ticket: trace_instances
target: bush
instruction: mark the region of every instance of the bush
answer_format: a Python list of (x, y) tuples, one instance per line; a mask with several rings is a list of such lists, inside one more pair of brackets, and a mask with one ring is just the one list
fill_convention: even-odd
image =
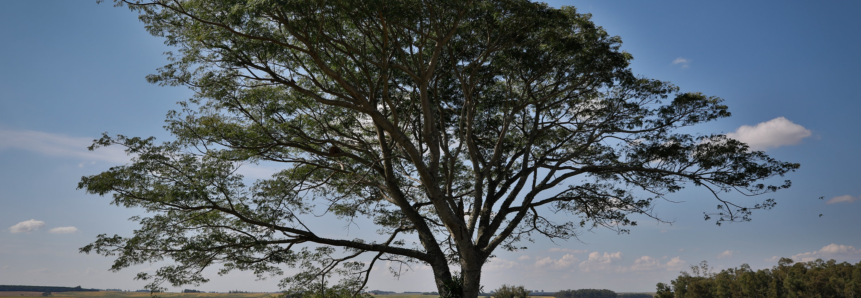
[(493, 295), (493, 297), (498, 298), (525, 298), (529, 297), (529, 292), (522, 286), (517, 286), (501, 285), (503, 286), (497, 289)]

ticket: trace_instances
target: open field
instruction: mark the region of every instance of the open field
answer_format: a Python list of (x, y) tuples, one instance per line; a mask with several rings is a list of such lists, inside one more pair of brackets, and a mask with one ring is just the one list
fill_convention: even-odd
[[(66, 297), (89, 298), (149, 298), (151, 293), (145, 292), (127, 292), (105, 291), (100, 291), (96, 292), (53, 292), (51, 297)], [(157, 296), (167, 298), (267, 298), (276, 296), (278, 294), (270, 293), (159, 293)], [(0, 291), (0, 297), (41, 297), (42, 292), (6, 292)], [(375, 298), (436, 298), (439, 296), (433, 295), (407, 294), (402, 295), (397, 294), (393, 295), (374, 295)], [(530, 296), (534, 298), (554, 298), (551, 296)]]
[[(99, 291), (97, 292), (53, 292), (51, 297), (66, 297), (89, 298), (146, 298), (150, 297), (150, 293), (146, 292), (127, 292), (105, 291)], [(271, 293), (158, 293), (158, 297), (171, 298), (265, 298), (278, 295)], [(33, 296), (42, 296), (40, 292), (34, 292), (38, 294)], [(4, 296), (4, 292), (0, 292), (0, 296)]]
[[(104, 291), (96, 292), (53, 292), (51, 297), (66, 297), (89, 298), (147, 298), (151, 295), (146, 292), (126, 292)], [(276, 295), (272, 293), (159, 293), (158, 296), (168, 298), (263, 298), (272, 297)], [(42, 292), (6, 292), (0, 291), (0, 297), (32, 297), (36, 296), (41, 297)], [(433, 295), (422, 295), (418, 294), (406, 295), (399, 295), (375, 295), (374, 298), (436, 298), (439, 296)], [(531, 296), (535, 298), (553, 298), (550, 296)]]
[(20, 297), (25, 296), (23, 297), (36, 296), (41, 296), (43, 292), (33, 292), (13, 291), (0, 291), (0, 297)]

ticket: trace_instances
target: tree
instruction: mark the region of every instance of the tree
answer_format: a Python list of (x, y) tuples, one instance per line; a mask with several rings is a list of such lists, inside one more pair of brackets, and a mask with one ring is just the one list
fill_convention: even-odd
[(493, 295), (491, 295), (495, 298), (525, 298), (532, 297), (528, 294), (530, 293), (524, 286), (520, 286), (508, 285), (503, 284), (499, 289), (495, 290)]
[[(451, 264), (460, 267), (463, 297), (475, 297), (480, 289), (481, 269), (496, 249), (516, 250), (537, 235), (561, 240), (576, 237), (578, 229), (604, 226), (623, 233), (636, 223), (631, 214), (651, 215), (653, 202), (690, 184), (710, 189), (719, 204), (718, 213), (705, 213), (706, 220), (716, 215), (717, 223), (750, 220), (751, 210), (773, 208), (773, 199), (754, 204), (727, 201), (719, 195), (734, 189), (753, 196), (789, 187), (789, 181), (770, 186), (762, 181), (798, 169), (798, 164), (778, 161), (722, 135), (681, 134), (677, 129), (730, 116), (721, 98), (684, 92), (670, 83), (635, 76), (629, 68), (630, 54), (620, 50), (621, 39), (610, 35), (572, 7), (554, 8), (524, 0), (328, 0), (136, 0), (115, 2), (138, 12), (148, 31), (178, 50), (168, 54), (170, 63), (148, 78), (151, 83), (192, 88), (196, 96), (181, 103), (181, 110), (169, 112), (166, 127), (176, 139), (159, 144), (152, 138), (104, 136), (91, 147), (124, 146), (134, 162), (82, 179), (78, 187), (92, 194), (113, 195), (113, 204), (146, 209), (152, 216), (136, 218), (142, 227), (131, 237), (101, 235), (80, 251), (117, 257), (111, 270), (167, 258), (176, 262), (151, 274), (139, 274), (155, 290), (162, 281), (177, 285), (205, 283), (201, 269), (222, 263), (224, 272), (247, 269), (261, 276), (282, 273), (280, 265), (302, 269), (300, 273), (283, 280), (282, 286), (299, 291), (325, 291), (333, 278), (358, 294), (376, 261), (417, 262), (431, 266), (440, 294), (453, 279)], [(381, 239), (334, 239), (321, 236), (305, 219), (325, 210), (325, 215), (347, 222), (365, 217), (380, 228)], [(281, 162), (287, 169), (250, 185), (235, 172), (239, 165), (258, 162)], [(568, 214), (561, 221), (547, 212)]]
[(794, 261), (788, 258), (781, 258), (776, 266), (771, 269), (763, 269), (753, 272), (748, 264), (744, 264), (737, 268), (725, 269), (718, 273), (708, 273), (708, 268), (703, 261), (700, 266), (691, 266), (694, 275), (684, 272), (676, 279), (672, 281), (672, 287), (662, 283), (657, 284), (657, 297), (678, 297), (682, 298), (691, 297), (857, 297), (860, 289), (857, 285), (861, 283), (861, 262), (854, 265), (845, 262), (838, 264), (836, 260), (824, 261), (820, 259), (808, 262), (800, 262), (793, 265)]

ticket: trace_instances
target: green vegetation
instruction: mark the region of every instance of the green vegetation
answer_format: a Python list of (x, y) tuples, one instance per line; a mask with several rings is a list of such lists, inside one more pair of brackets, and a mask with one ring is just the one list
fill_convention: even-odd
[[(418, 263), (430, 266), (438, 293), (453, 298), (478, 296), (481, 290), (482, 268), (497, 250), (521, 250), (532, 238), (571, 239), (584, 229), (604, 227), (623, 233), (638, 223), (629, 216), (651, 213), (652, 202), (690, 185), (711, 188), (717, 201), (716, 222), (749, 220), (752, 210), (773, 208), (774, 200), (744, 204), (719, 197), (728, 190), (757, 196), (791, 186), (789, 181), (768, 180), (798, 169), (798, 164), (779, 161), (722, 134), (692, 135), (690, 127), (731, 116), (723, 99), (695, 92), (685, 93), (669, 82), (645, 78), (629, 69), (633, 56), (620, 49), (622, 41), (591, 21), (591, 17), (569, 6), (558, 8), (526, 0), (302, 0), (274, 1), (198, 0), (113, 0), (137, 13), (147, 30), (173, 48), (166, 66), (146, 78), (154, 84), (189, 87), (195, 95), (169, 113), (166, 126), (174, 141), (159, 143), (150, 138), (105, 135), (91, 147), (120, 146), (132, 157), (132, 162), (81, 179), (78, 187), (93, 195), (113, 195), (113, 204), (148, 212), (134, 218), (140, 225), (131, 237), (103, 234), (79, 251), (114, 257), (112, 271), (165, 259), (166, 267), (137, 275), (155, 292), (167, 282), (176, 287), (207, 282), (203, 269), (218, 265), (222, 274), (237, 269), (263, 276), (284, 274), (283, 268), (296, 268), (279, 283), (293, 293), (327, 293), (326, 287), (343, 287), (356, 294), (365, 288), (374, 263)], [(381, 235), (374, 237), (331, 239), (322, 226), (306, 224), (320, 214), (327, 220), (369, 225)], [(253, 182), (238, 174), (237, 167), (261, 162), (280, 163), (281, 172)], [(463, 276), (452, 275), (452, 264), (458, 264)], [(564, 217), (543, 216), (549, 212), (568, 215)]]
[(528, 290), (524, 286), (519, 286), (507, 285), (503, 284), (499, 289), (495, 290), (495, 293), (491, 295), (495, 298), (525, 298), (530, 297)]
[(643, 293), (628, 293), (620, 294), (610, 290), (604, 289), (581, 289), (577, 290), (563, 290), (558, 292), (553, 296), (556, 298), (652, 298), (654, 295)]
[(739, 267), (723, 270), (718, 273), (711, 273), (708, 264), (704, 261), (698, 266), (691, 266), (692, 273), (684, 272), (669, 285), (662, 283), (657, 284), (657, 298), (712, 298), (723, 297), (778, 298), (826, 297), (833, 298), (856, 298), (861, 297), (861, 262), (854, 265), (844, 262), (839, 264), (834, 260), (825, 261), (818, 259), (814, 261), (794, 263), (791, 259), (781, 258), (777, 265), (771, 269), (751, 270), (748, 264), (744, 264)]

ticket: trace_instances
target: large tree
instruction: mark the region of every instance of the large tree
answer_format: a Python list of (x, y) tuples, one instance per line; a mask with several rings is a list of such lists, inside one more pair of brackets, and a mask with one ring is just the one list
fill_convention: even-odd
[[(246, 269), (260, 275), (280, 274), (283, 267), (300, 268), (299, 274), (283, 279), (284, 288), (312, 291), (325, 288), (330, 278), (341, 278), (339, 289), (360, 290), (366, 283), (371, 268), (378, 260), (424, 263), (432, 268), (438, 290), (446, 296), (476, 297), (480, 287), (481, 269), (496, 249), (520, 250), (519, 242), (538, 236), (565, 239), (576, 236), (577, 229), (604, 226), (625, 233), (632, 214), (649, 215), (653, 202), (690, 184), (710, 189), (718, 203), (717, 222), (749, 220), (751, 210), (772, 208), (774, 201), (730, 202), (720, 194), (735, 190), (752, 196), (788, 187), (788, 180), (771, 185), (762, 181), (798, 169), (798, 164), (778, 161), (722, 135), (679, 134), (678, 129), (731, 115), (720, 98), (683, 92), (669, 83), (635, 76), (629, 68), (632, 55), (620, 50), (621, 39), (610, 35), (572, 7), (554, 8), (524, 0), (164, 0), (117, 2), (138, 12), (148, 31), (178, 50), (168, 55), (170, 63), (147, 79), (156, 84), (189, 86), (196, 95), (168, 114), (167, 127), (176, 140), (157, 144), (152, 138), (103, 137), (92, 146), (124, 145), (134, 161), (82, 179), (78, 187), (92, 194), (112, 194), (116, 205), (144, 208), (151, 216), (134, 218), (142, 225), (131, 237), (101, 235), (80, 251), (115, 256), (114, 271), (139, 263), (168, 259), (175, 262), (141, 278), (178, 285), (205, 282), (202, 269), (221, 263), (223, 272)], [(314, 215), (378, 226), (380, 239), (335, 239), (322, 236), (319, 227), (305, 223)], [(235, 171), (240, 165), (261, 162), (280, 162), (285, 169), (267, 178), (250, 183)]]

